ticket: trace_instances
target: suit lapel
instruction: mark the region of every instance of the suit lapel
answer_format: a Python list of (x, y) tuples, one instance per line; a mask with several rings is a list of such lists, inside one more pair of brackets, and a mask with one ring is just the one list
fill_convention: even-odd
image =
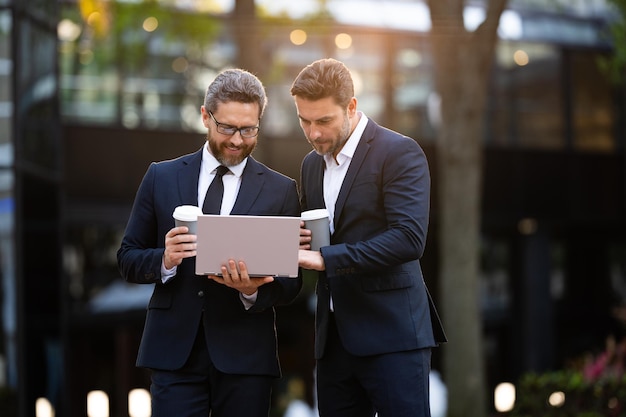
[(177, 178), (179, 191), (182, 204), (198, 205), (198, 186), (201, 162), (202, 158), (202, 147), (201, 149), (188, 157), (181, 159), (182, 165), (178, 172)]
[(249, 157), (242, 175), (241, 185), (234, 205), (231, 214), (235, 215), (248, 214), (254, 202), (257, 198), (263, 186), (265, 179), (263, 172), (258, 162), (251, 157)]
[(323, 179), (325, 167), (325, 162), (323, 157), (316, 154), (315, 155), (313, 171), (315, 176), (311, 183), (312, 187), (308, 196), (307, 197), (307, 207), (312, 208), (321, 208), (325, 207), (323, 184), (324, 180)]
[(334, 221), (335, 230), (337, 230), (337, 225), (347, 198), (352, 187), (352, 185), (363, 163), (370, 148), (370, 142), (373, 138), (373, 134), (375, 129), (375, 124), (370, 120), (360, 139), (345, 177), (339, 192), (335, 206)]

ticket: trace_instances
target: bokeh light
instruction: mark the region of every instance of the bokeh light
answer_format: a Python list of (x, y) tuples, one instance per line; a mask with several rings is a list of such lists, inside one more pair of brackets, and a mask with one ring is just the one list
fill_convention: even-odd
[(307, 38), (307, 34), (304, 30), (298, 29), (296, 29), (290, 32), (290, 41), (295, 45), (302, 45), (306, 42)]

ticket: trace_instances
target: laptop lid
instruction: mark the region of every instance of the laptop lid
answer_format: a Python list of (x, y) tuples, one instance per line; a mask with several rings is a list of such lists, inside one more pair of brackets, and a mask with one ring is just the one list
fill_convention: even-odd
[(250, 276), (277, 276), (298, 277), (298, 258), (300, 221), (300, 217), (270, 216), (212, 215), (199, 215), (197, 225), (197, 240), (196, 275), (221, 275), (221, 266), (226, 264), (229, 259), (245, 261)]

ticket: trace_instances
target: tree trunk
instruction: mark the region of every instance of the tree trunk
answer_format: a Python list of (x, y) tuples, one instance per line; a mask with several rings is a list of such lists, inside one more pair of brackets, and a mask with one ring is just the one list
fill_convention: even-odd
[(437, 185), (439, 203), (438, 222), (440, 302), (442, 319), (450, 342), (443, 346), (443, 378), (448, 388), (448, 417), (487, 417), (486, 391), (479, 296), (479, 263), (482, 167), (482, 131), (489, 75), (493, 59), (499, 19), (507, 0), (493, 0), (486, 3), (489, 8), (485, 22), (473, 33), (468, 33), (463, 26), (463, 0), (429, 0), (432, 23), (432, 47), (436, 71), (435, 88), (441, 102), (440, 113), (441, 117), (436, 144)]
[(255, 1), (253, 0), (236, 0), (234, 10), (234, 18), (233, 23), (237, 48), (238, 49), (236, 61), (237, 66), (253, 73), (258, 76), (261, 76), (262, 68), (260, 68), (262, 64), (261, 60), (259, 59), (262, 47), (258, 33), (259, 27), (257, 19)]

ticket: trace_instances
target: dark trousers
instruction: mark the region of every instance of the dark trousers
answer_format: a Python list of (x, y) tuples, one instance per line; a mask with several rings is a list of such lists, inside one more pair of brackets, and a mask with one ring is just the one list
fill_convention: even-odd
[(201, 325), (193, 348), (187, 363), (181, 369), (173, 371), (158, 370), (152, 369), (152, 381), (150, 390), (152, 397), (152, 417), (225, 417), (267, 417), (269, 413), (271, 392), (273, 378), (269, 376), (243, 375), (232, 375), (223, 373), (216, 369), (210, 358), (202, 327)]
[(431, 355), (431, 349), (422, 349), (363, 357), (354, 356), (347, 352), (341, 343), (332, 312), (331, 314), (325, 354), (317, 363), (317, 379), (318, 401), (320, 417), (373, 417), (377, 411), (379, 417), (430, 417), (429, 396), (429, 378)]

